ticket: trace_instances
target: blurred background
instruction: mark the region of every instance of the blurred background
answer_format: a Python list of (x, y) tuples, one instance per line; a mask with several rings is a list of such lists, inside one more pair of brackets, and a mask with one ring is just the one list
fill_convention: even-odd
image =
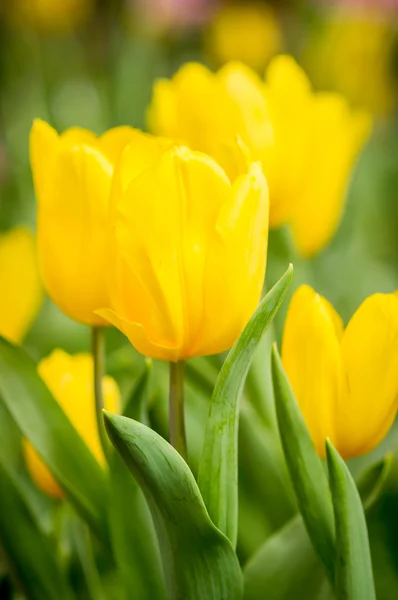
[[(268, 283), (273, 284), (292, 260), (297, 268), (292, 290), (305, 280), (328, 298), (347, 322), (365, 296), (375, 292), (390, 292), (398, 289), (398, 0), (292, 0), (223, 2), (216, 0), (0, 0), (0, 233), (18, 224), (35, 227), (35, 204), (28, 149), (29, 133), (34, 117), (45, 119), (60, 131), (71, 126), (83, 126), (99, 134), (110, 127), (126, 124), (145, 129), (145, 115), (155, 78), (172, 75), (185, 61), (198, 60), (215, 69), (230, 60), (241, 60), (262, 74), (271, 58), (279, 52), (291, 53), (305, 69), (317, 90), (337, 90), (347, 96), (352, 105), (369, 109), (375, 117), (374, 131), (356, 167), (349, 187), (344, 219), (332, 243), (316, 258), (307, 262), (294, 254), (286, 231), (270, 232)], [(396, 495), (387, 499), (371, 527), (379, 600), (398, 598), (398, 507)], [(70, 352), (89, 350), (89, 329), (70, 321), (46, 298), (36, 323), (25, 340), (25, 347), (38, 360), (59, 346)], [(284, 522), (294, 509), (287, 503), (286, 513), (269, 504), (270, 518), (261, 513), (261, 494), (257, 507), (249, 503), (250, 486), (260, 484), (254, 461), (242, 476), (242, 531), (240, 551), (243, 561), (263, 539)], [(128, 372), (126, 390), (131, 383), (132, 364), (143, 362), (119, 334), (111, 330), (108, 334), (108, 368), (123, 386), (123, 373)], [(189, 394), (192, 445), (200, 447), (202, 425), (207, 406), (196, 407), (194, 384)], [(206, 377), (211, 391), (209, 369), (202, 378), (199, 361), (194, 380), (203, 388)], [(286, 302), (277, 321), (274, 335), (280, 338)], [(394, 430), (378, 453), (396, 443)], [(161, 431), (163, 417), (153, 416)], [(159, 366), (158, 382), (167, 376)], [(252, 462), (248, 447), (244, 456)]]

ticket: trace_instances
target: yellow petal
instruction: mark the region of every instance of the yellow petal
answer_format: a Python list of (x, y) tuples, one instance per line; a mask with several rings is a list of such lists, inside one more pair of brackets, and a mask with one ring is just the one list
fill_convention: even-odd
[[(101, 465), (105, 467), (105, 460), (99, 438), (96, 417), (94, 397), (93, 363), (92, 356), (88, 354), (77, 354), (73, 356), (68, 354), (62, 350), (57, 349), (49, 356), (41, 361), (38, 366), (39, 373), (56, 400), (91, 452)], [(46, 465), (33, 447), (28, 441), (24, 439), (23, 450), (27, 468), (36, 485), (45, 493), (54, 498), (63, 498), (63, 493)], [(116, 383), (112, 378), (105, 376), (102, 383), (105, 407), (111, 412), (116, 413), (120, 408), (120, 394)]]
[(347, 403), (339, 408), (338, 425), (339, 433), (338, 448), (342, 455), (347, 458), (359, 455), (371, 450), (385, 437), (395, 418), (398, 405), (398, 298), (393, 294), (375, 294), (364, 301), (350, 321), (344, 334), (341, 347), (349, 394)]
[(21, 343), (24, 337), (35, 318), (42, 302), (42, 289), (38, 271), (35, 242), (32, 234), (26, 228), (18, 227), (0, 237), (0, 334), (15, 343)]
[(47, 495), (55, 499), (59, 499), (63, 498), (64, 494), (62, 490), (57, 483), (45, 463), (40, 457), (30, 442), (23, 440), (23, 454), (27, 469), (38, 488)]
[(312, 113), (312, 122), (307, 135), (311, 141), (306, 170), (306, 181), (297, 198), (297, 210), (292, 218), (292, 230), (298, 250), (303, 256), (310, 256), (320, 251), (332, 238), (339, 224), (343, 210), (346, 193), (353, 167), (358, 155), (369, 135), (371, 128), (371, 120), (368, 114), (360, 111), (352, 112), (344, 99), (336, 94), (317, 94)]
[[(98, 434), (95, 409), (93, 379), (93, 363), (91, 355), (87, 354), (70, 355), (63, 351), (58, 349), (39, 363), (38, 370), (40, 375), (90, 450), (100, 463), (104, 465), (104, 458)], [(119, 390), (114, 380), (109, 377), (104, 377), (103, 382), (104, 403), (107, 410), (118, 413), (120, 401)]]
[(45, 197), (45, 188), (48, 177), (52, 171), (58, 150), (59, 146), (59, 137), (56, 131), (48, 124), (40, 119), (36, 119), (33, 124), (30, 134), (30, 155), (31, 165), (35, 187), (36, 195), (38, 202), (43, 202)]
[(119, 126), (106, 131), (103, 135), (99, 137), (97, 141), (98, 147), (111, 164), (115, 166), (124, 148), (132, 139), (136, 132), (132, 127), (126, 126)]
[(237, 174), (229, 172), (228, 154), (225, 153), (225, 147), (240, 136), (245, 144), (249, 146), (253, 159), (259, 159), (264, 149), (269, 147), (272, 136), (272, 130), (260, 78), (248, 68), (239, 63), (229, 63), (215, 75), (205, 67), (197, 63), (189, 63), (183, 66), (170, 81), (162, 80), (155, 85), (153, 99), (148, 115), (149, 125), (154, 133), (178, 140), (195, 150), (205, 152), (217, 160), (232, 179)]
[(189, 355), (202, 355), (219, 353), (231, 347), (243, 329), (258, 304), (264, 282), (267, 251), (269, 202), (266, 181), (259, 165), (253, 163), (248, 174), (237, 179), (230, 191), (228, 199), (222, 206), (210, 244), (205, 265), (203, 287), (204, 291), (203, 316), (194, 344), (189, 351)]
[(108, 243), (107, 238), (110, 185), (113, 171), (111, 165), (98, 150), (85, 146), (75, 146), (71, 148), (62, 148), (52, 169), (45, 191), (43, 203), (39, 203), (38, 212), (38, 237), (39, 259), (42, 276), (48, 293), (64, 312), (76, 320), (93, 325), (103, 322), (93, 311), (107, 304), (107, 288), (103, 270), (108, 256)]
[(196, 336), (201, 321), (203, 308), (203, 274), (209, 240), (216, 223), (219, 208), (228, 196), (230, 189), (229, 180), (217, 164), (206, 156), (183, 148), (172, 148), (164, 153), (155, 167), (146, 170), (133, 180), (117, 206), (119, 215), (116, 224), (116, 234), (118, 250), (113, 281), (110, 286), (113, 301), (112, 308), (118, 317), (142, 327), (136, 340), (129, 335), (131, 342), (142, 352), (149, 353), (139, 346), (143, 330), (154, 345), (180, 349), (180, 357), (186, 356), (192, 339)]
[(292, 57), (282, 55), (273, 59), (268, 67), (265, 88), (265, 96), (273, 129), (273, 145), (262, 157), (264, 172), (269, 183), (271, 203), (270, 212), (270, 221), (271, 227), (278, 227), (289, 220), (296, 209), (300, 198), (300, 192), (307, 176), (304, 170), (309, 158), (309, 128), (313, 107), (313, 100), (309, 81), (304, 72)]
[(62, 144), (64, 148), (85, 144), (91, 146), (96, 146), (97, 142), (97, 138), (95, 134), (88, 130), (83, 128), (77, 127), (73, 127), (66, 130), (62, 133), (60, 137)]
[(172, 142), (165, 138), (158, 137), (144, 133), (138, 130), (132, 130), (129, 142), (124, 148), (120, 156), (113, 178), (111, 200), (111, 211), (113, 212), (119, 199), (122, 197), (132, 180), (140, 174), (144, 170), (154, 166), (160, 158), (164, 151), (172, 146)]
[(282, 361), (317, 451), (320, 456), (325, 457), (325, 441), (328, 436), (335, 445), (337, 437), (335, 418), (336, 409), (345, 392), (339, 338), (342, 328), (341, 320), (330, 304), (312, 289), (308, 286), (301, 286), (294, 294), (290, 303), (284, 329), (282, 348)]

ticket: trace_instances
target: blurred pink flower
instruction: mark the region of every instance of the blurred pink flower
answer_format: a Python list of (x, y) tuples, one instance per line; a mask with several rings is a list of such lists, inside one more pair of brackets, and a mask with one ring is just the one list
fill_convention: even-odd
[(217, 0), (137, 0), (139, 16), (150, 26), (155, 29), (186, 29), (192, 27), (200, 26), (209, 19), (212, 12), (217, 4)]

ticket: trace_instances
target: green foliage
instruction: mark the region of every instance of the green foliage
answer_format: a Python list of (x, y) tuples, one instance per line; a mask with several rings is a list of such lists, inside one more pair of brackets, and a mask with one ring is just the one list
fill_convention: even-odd
[(112, 442), (139, 483), (146, 496), (155, 524), (160, 544), (169, 595), (173, 600), (202, 600), (207, 597), (216, 600), (239, 600), (242, 596), (242, 576), (236, 556), (229, 541), (213, 524), (208, 515), (197, 485), (189, 468), (179, 454), (162, 438), (148, 427), (130, 419), (105, 412), (107, 430)]
[(52, 473), (75, 507), (87, 521), (99, 537), (105, 542), (108, 538), (106, 512), (107, 492), (105, 474), (38, 374), (34, 363), (25, 352), (0, 338), (0, 394), (2, 400), (23, 434), (33, 445), (50, 469)]
[(339, 600), (376, 600), (370, 551), (366, 522), (360, 497), (354, 481), (347, 467), (342, 459), (328, 440), (326, 445), (331, 491), (332, 491), (336, 529), (335, 585), (336, 593)]
[(199, 467), (199, 484), (206, 506), (213, 521), (228, 537), (235, 547), (237, 538), (238, 492), (237, 480), (238, 460), (238, 452), (237, 443), (238, 439), (239, 403), (248, 370), (259, 342), (280, 307), (292, 277), (293, 268), (291, 264), (285, 274), (264, 298), (226, 359), (219, 374), (211, 400), (205, 432), (202, 455)]

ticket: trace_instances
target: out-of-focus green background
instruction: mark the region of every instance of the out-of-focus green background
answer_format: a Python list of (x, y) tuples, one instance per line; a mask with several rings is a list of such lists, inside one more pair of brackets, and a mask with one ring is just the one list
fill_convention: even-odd
[[(294, 254), (287, 231), (271, 232), (268, 265), (268, 284), (274, 283), (292, 260), (296, 269), (293, 289), (303, 281), (311, 284), (331, 301), (346, 322), (366, 296), (375, 292), (390, 292), (398, 289), (398, 140), (397, 103), (398, 77), (398, 2), (359, 0), (332, 2), (281, 0), (273, 2), (225, 2), (207, 0), (2, 0), (0, 14), (0, 232), (19, 223), (35, 227), (35, 201), (29, 162), (28, 144), (30, 127), (34, 118), (39, 117), (46, 120), (59, 130), (78, 125), (100, 133), (112, 126), (126, 124), (145, 129), (145, 111), (150, 100), (153, 81), (160, 76), (170, 76), (187, 60), (198, 60), (216, 68), (229, 59), (243, 59), (262, 74), (270, 58), (278, 52), (291, 52), (306, 70), (316, 89), (336, 89), (347, 95), (353, 106), (364, 106), (375, 115), (373, 134), (358, 163), (348, 190), (346, 211), (340, 228), (331, 244), (315, 259), (307, 262)], [(380, 600), (393, 600), (398, 594), (398, 525), (398, 503), (394, 494), (383, 505), (383, 514), (370, 524)], [(38, 319), (24, 344), (35, 358), (42, 358), (57, 346), (71, 352), (87, 350), (90, 342), (88, 329), (70, 321), (47, 298)], [(117, 331), (107, 333), (111, 369), (113, 356), (122, 361), (139, 360)], [(250, 505), (253, 536), (264, 534), (259, 513)], [(287, 305), (286, 301), (276, 322), (276, 335), (280, 337)], [(375, 454), (396, 445), (394, 430)], [(247, 543), (252, 551), (257, 541)], [(245, 555), (244, 538), (240, 554)], [(200, 436), (191, 443), (200, 445)]]

